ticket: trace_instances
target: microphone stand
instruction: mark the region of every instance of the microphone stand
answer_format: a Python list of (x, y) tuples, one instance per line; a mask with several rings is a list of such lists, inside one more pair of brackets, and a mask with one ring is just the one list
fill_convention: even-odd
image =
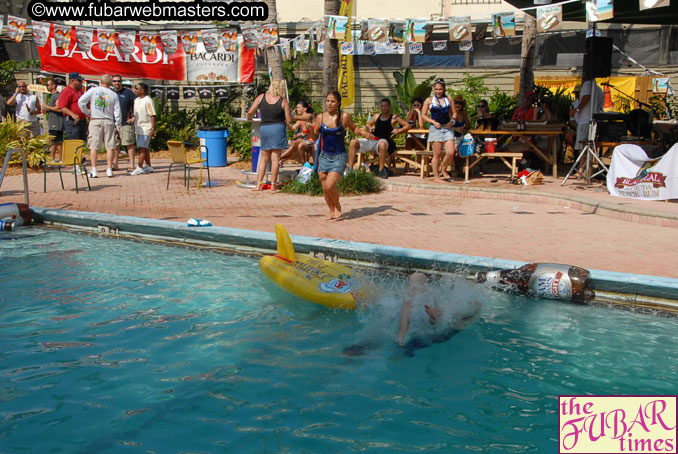
[[(649, 108), (650, 124), (650, 130), (652, 130), (652, 123), (655, 116), (654, 106), (641, 101), (626, 93), (620, 90), (612, 84), (608, 83), (602, 83), (603, 86), (608, 86), (628, 98), (637, 103), (641, 107), (645, 107)], [(638, 121), (636, 133), (635, 137), (640, 141), (640, 121)]]
[[(602, 173), (608, 172), (607, 166), (603, 163), (596, 150), (595, 139), (597, 122), (593, 120), (593, 111), (596, 104), (595, 76), (590, 79), (591, 86), (589, 104), (590, 104), (588, 121), (589, 125), (587, 139), (585, 145), (569, 171), (560, 185), (564, 186), (572, 174), (577, 171), (577, 167), (579, 163), (584, 157), (586, 158), (585, 171), (585, 182), (590, 185), (591, 179)], [(597, 161), (600, 168), (601, 169), (591, 175), (591, 168), (592, 160)]]

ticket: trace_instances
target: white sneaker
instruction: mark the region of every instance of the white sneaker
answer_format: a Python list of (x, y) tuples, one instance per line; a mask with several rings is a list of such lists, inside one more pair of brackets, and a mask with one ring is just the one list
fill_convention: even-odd
[(143, 168), (143, 172), (146, 173), (152, 173), (154, 172), (154, 168), (150, 166), (147, 166)]
[(97, 178), (98, 176), (97, 170), (96, 168), (92, 168), (89, 173), (89, 178)]
[(85, 170), (84, 166), (80, 166), (79, 169), (79, 171), (81, 175), (85, 175), (86, 174), (86, 170)]
[(145, 173), (143, 169), (142, 168), (137, 166), (130, 174), (134, 176), (143, 174), (144, 173)]
[(109, 178), (112, 178), (113, 176), (113, 169), (111, 168), (107, 168), (106, 172), (106, 176)]

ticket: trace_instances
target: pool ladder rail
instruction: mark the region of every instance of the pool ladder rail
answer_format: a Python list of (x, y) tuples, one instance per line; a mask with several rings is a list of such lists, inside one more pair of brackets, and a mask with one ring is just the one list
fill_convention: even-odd
[(23, 172), (23, 180), (24, 192), (25, 204), (30, 206), (29, 201), (29, 195), (27, 175), (27, 164), (25, 151), (21, 148), (11, 148), (7, 153), (5, 157), (3, 166), (0, 172), (0, 188), (1, 186), (11, 157), (15, 152), (19, 152), (22, 158)]

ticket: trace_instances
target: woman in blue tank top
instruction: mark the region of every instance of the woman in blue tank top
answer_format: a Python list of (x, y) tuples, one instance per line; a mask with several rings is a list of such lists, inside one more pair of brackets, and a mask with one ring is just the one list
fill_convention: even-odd
[(317, 164), (320, 179), (323, 189), (325, 200), (330, 210), (326, 220), (339, 220), (342, 214), (337, 185), (342, 177), (345, 169), (348, 157), (345, 144), (345, 137), (347, 129), (356, 134), (356, 127), (350, 114), (341, 111), (341, 95), (335, 91), (330, 91), (326, 97), (326, 111), (315, 118), (312, 131), (320, 143), (320, 151)]
[[(425, 101), (422, 110), (421, 118), (425, 121), (429, 123), (429, 132), (428, 141), (431, 145), (433, 152), (432, 165), (434, 177), (433, 181), (439, 183), (446, 181), (452, 181), (451, 177), (447, 172), (447, 166), (451, 163), (454, 156), (455, 150), (453, 123), (451, 120), (453, 102), (446, 93), (445, 88), (445, 83), (443, 79), (435, 79), (433, 88), (434, 94)], [(445, 156), (442, 160), (442, 179), (441, 176), (441, 160), (443, 152), (443, 147), (445, 151)]]

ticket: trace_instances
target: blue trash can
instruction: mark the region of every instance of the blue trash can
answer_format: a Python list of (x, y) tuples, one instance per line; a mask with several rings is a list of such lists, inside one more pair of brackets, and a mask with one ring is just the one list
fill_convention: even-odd
[[(221, 126), (203, 126), (198, 128), (197, 136), (200, 140), (202, 156), (203, 159), (207, 159), (207, 165), (210, 167), (220, 167), (227, 166), (227, 139), (230, 135), (227, 127)], [(209, 150), (207, 151), (201, 146), (206, 146)]]

